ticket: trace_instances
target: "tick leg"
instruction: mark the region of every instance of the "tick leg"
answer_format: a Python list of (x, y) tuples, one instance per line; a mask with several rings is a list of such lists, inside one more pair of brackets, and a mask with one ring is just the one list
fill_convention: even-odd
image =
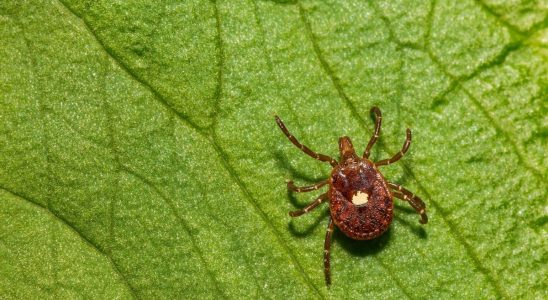
[(325, 194), (320, 195), (317, 199), (305, 207), (303, 209), (294, 211), (290, 211), (289, 214), (292, 217), (297, 217), (309, 212), (315, 208), (327, 199), (327, 193), (323, 193)]
[(278, 116), (275, 116), (276, 121), (278, 125), (283, 132), (294, 145), (300, 149), (305, 153), (310, 156), (318, 160), (325, 162), (329, 162), (332, 166), (336, 166), (338, 164), (337, 161), (330, 157), (326, 155), (320, 154), (313, 151), (309, 148), (302, 144), (291, 134), (290, 134), (288, 130), (282, 121)]
[(331, 217), (329, 219), (329, 223), (328, 228), (326, 234), (324, 245), (324, 271), (326, 283), (327, 286), (330, 286), (331, 282), (330, 269), (330, 253), (331, 239), (332, 233), (334, 229), (334, 223)]
[(402, 148), (398, 153), (391, 158), (389, 159), (382, 160), (378, 162), (375, 163), (376, 166), (388, 165), (397, 161), (406, 153), (411, 143), (411, 131), (408, 127), (406, 133), (406, 139)]
[(373, 136), (371, 136), (369, 143), (368, 143), (363, 155), (364, 158), (368, 158), (370, 154), (370, 150), (377, 140), (380, 134), (382, 116), (381, 112), (379, 108), (375, 106), (371, 108), (370, 112), (375, 114), (375, 121), (376, 125), (375, 126), (375, 131)]
[(426, 214), (424, 202), (417, 196), (412, 193), (408, 190), (399, 185), (388, 182), (389, 187), (393, 189), (393, 193), (395, 197), (403, 200), (408, 202), (417, 212), (421, 216), (421, 220), (418, 221), (422, 224), (426, 224), (428, 222), (428, 218)]
[(316, 190), (322, 187), (328, 183), (328, 181), (327, 179), (310, 186), (298, 187), (294, 185), (293, 181), (287, 181), (287, 188), (295, 192), (307, 192)]

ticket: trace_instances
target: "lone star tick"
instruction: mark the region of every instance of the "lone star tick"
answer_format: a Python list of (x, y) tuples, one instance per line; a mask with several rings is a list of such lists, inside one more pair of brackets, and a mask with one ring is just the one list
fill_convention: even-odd
[(381, 235), (387, 230), (393, 219), (393, 197), (406, 201), (420, 214), (420, 224), (426, 224), (428, 220), (425, 210), (425, 204), (421, 199), (400, 185), (386, 181), (378, 169), (379, 166), (387, 165), (400, 160), (407, 151), (411, 142), (411, 132), (409, 127), (406, 131), (406, 140), (401, 150), (391, 158), (375, 162), (369, 160), (370, 150), (379, 137), (382, 117), (379, 107), (373, 107), (370, 112), (375, 114), (375, 131), (368, 144), (361, 159), (356, 153), (349, 137), (345, 136), (339, 138), (340, 161), (337, 161), (329, 156), (317, 153), (299, 142), (288, 130), (280, 118), (275, 116), (276, 121), (279, 127), (292, 143), (308, 155), (320, 161), (330, 163), (333, 168), (330, 177), (311, 186), (299, 187), (295, 186), (291, 180), (287, 182), (288, 189), (297, 192), (307, 192), (316, 190), (326, 185), (330, 186), (328, 192), (321, 195), (314, 201), (302, 209), (289, 212), (290, 217), (297, 217), (309, 212), (325, 201), (329, 201), (330, 216), (324, 244), (324, 269), (326, 284), (331, 285), (330, 270), (330, 247), (332, 233), (335, 225), (348, 237), (358, 240), (368, 240), (373, 239)]

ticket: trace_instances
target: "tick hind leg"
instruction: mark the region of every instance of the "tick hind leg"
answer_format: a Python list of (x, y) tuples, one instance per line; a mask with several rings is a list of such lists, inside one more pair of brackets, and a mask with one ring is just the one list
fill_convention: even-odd
[(402, 148), (398, 153), (391, 158), (389, 159), (382, 160), (378, 162), (375, 163), (376, 166), (388, 165), (397, 161), (400, 160), (407, 151), (411, 143), (411, 130), (407, 127), (406, 134), (406, 139)]
[(282, 131), (293, 144), (300, 149), (305, 153), (310, 156), (318, 160), (325, 162), (329, 162), (332, 166), (336, 166), (338, 164), (337, 161), (330, 157), (326, 155), (320, 154), (313, 151), (311, 149), (304, 145), (299, 142), (288, 130), (285, 125), (282, 121), (278, 116), (275, 116), (276, 121), (278, 125)]
[(382, 119), (382, 115), (380, 109), (377, 107), (372, 107), (370, 111), (370, 112), (375, 114), (375, 131), (374, 133), (371, 137), (369, 143), (368, 143), (363, 155), (364, 158), (369, 158), (371, 148), (374, 145), (378, 138), (380, 134), (381, 125)]
[(295, 192), (307, 192), (316, 190), (324, 186), (328, 183), (328, 179), (321, 181), (313, 185), (301, 187), (298, 187), (294, 185), (293, 181), (287, 181), (287, 188)]
[(323, 193), (325, 194), (320, 195), (317, 199), (305, 207), (303, 209), (294, 211), (290, 211), (289, 214), (292, 217), (297, 217), (307, 213), (317, 207), (326, 200), (328, 199), (327, 193)]
[(326, 232), (326, 235), (324, 245), (324, 271), (326, 283), (327, 286), (330, 286), (331, 282), (330, 269), (330, 250), (332, 233), (334, 229), (334, 223), (332, 218), (330, 216), (329, 221), (328, 228)]
[(425, 225), (428, 221), (428, 218), (426, 214), (424, 202), (420, 198), (401, 186), (393, 183), (388, 183), (389, 187), (393, 190), (393, 194), (395, 197), (408, 202), (416, 211), (421, 217), (420, 223)]

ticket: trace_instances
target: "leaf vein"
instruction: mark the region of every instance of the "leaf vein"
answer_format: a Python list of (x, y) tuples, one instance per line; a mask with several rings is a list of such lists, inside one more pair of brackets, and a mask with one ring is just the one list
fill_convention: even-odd
[(224, 298), (228, 298), (220, 287), (219, 283), (210, 268), (205, 259), (205, 255), (193, 236), (189, 225), (186, 221), (179, 213), (176, 208), (176, 206), (170, 198), (165, 195), (160, 189), (149, 180), (145, 177), (131, 169), (125, 166), (121, 166), (121, 170), (130, 175), (133, 176), (150, 188), (163, 199), (173, 214), (175, 216), (190, 239), (192, 247), (193, 247), (198, 255), (200, 261), (205, 268), (207, 274), (210, 278), (218, 294)]
[(244, 195), (247, 201), (254, 209), (261, 218), (274, 234), (275, 237), (278, 242), (288, 254), (301, 275), (310, 288), (317, 293), (320, 298), (324, 299), (325, 297), (316, 286), (309, 277), (301, 264), (300, 264), (291, 248), (282, 240), (282, 235), (268, 218), (264, 211), (259, 206), (244, 182), (237, 176), (236, 172), (230, 164), (224, 157), (228, 157), (223, 149), (219, 146), (214, 135), (213, 135), (211, 143), (219, 154), (219, 158), (225, 169), (233, 180), (238, 186)]
[(214, 0), (214, 8), (216, 23), (216, 41), (218, 53), (218, 61), (217, 84), (214, 91), (213, 99), (214, 105), (213, 110), (213, 114), (211, 115), (212, 121), (210, 125), (211, 128), (215, 128), (217, 124), (218, 120), (218, 116), (220, 112), (221, 99), (223, 90), (223, 84), (225, 57), (225, 53), (224, 46), (221, 34), (222, 34), (221, 22), (220, 13), (218, 5), (218, 1)]
[(203, 128), (195, 123), (186, 115), (180, 112), (172, 105), (169, 102), (164, 96), (147, 81), (135, 72), (119, 57), (115, 51), (107, 47), (103, 41), (99, 37), (84, 18), (78, 14), (62, 0), (57, 0), (61, 5), (61, 6), (81, 21), (82, 25), (85, 29), (96, 42), (105, 52), (122, 70), (133, 78), (150, 92), (160, 103), (178, 116), (182, 120), (198, 132), (202, 132)]
[(268, 226), (275, 236), (278, 242), (282, 247), (286, 251), (301, 275), (310, 288), (316, 292), (320, 298), (325, 298), (318, 288), (314, 285), (302, 266), (296, 258), (295, 254), (291, 250), (283, 241), (280, 232), (276, 230), (272, 223), (268, 221), (266, 215), (258, 205), (242, 182), (235, 174), (231, 166), (224, 160), (223, 155), (226, 155), (222, 149), (215, 141), (211, 139), (211, 134), (203, 128), (199, 126), (170, 104), (164, 96), (145, 80), (132, 71), (114, 51), (105, 46), (103, 42), (95, 33), (88, 24), (84, 18), (80, 16), (61, 0), (57, 0), (62, 6), (81, 21), (84, 27), (95, 40), (98, 45), (105, 51), (122, 70), (131, 76), (151, 93), (157, 101), (161, 103), (167, 110), (175, 115), (182, 121), (199, 134), (210, 143), (219, 156), (224, 168), (242, 191), (247, 200)]
[(513, 33), (520, 36), (524, 34), (519, 28), (512, 24), (502, 16), (490, 7), (487, 4), (480, 0), (474, 0), (477, 5), (485, 12), (489, 15), (490, 15), (503, 25)]
[(0, 184), (0, 189), (4, 190), (17, 198), (22, 200), (30, 204), (36, 208), (46, 213), (63, 224), (75, 234), (86, 244), (93, 249), (100, 255), (105, 257), (111, 266), (113, 270), (127, 288), (134, 299), (138, 299), (136, 291), (121, 271), (116, 263), (110, 255), (109, 255), (95, 243), (90, 239), (83, 234), (73, 225), (68, 221), (61, 216), (56, 214), (49, 208), (41, 204), (27, 196), (25, 196), (6, 187)]
[[(299, 12), (302, 20), (305, 26), (305, 31), (307, 36), (311, 42), (316, 56), (320, 63), (324, 71), (328, 76), (333, 84), (339, 95), (343, 100), (347, 106), (350, 110), (352, 115), (362, 124), (362, 127), (365, 127), (365, 121), (357, 111), (354, 105), (346, 94), (334, 72), (329, 65), (323, 55), (315, 37), (312, 30), (311, 25), (307, 17), (306, 18), (306, 13), (300, 2), (298, 4), (299, 8)], [(389, 271), (384, 263), (377, 259), (377, 263), (383, 268), (388, 271), (386, 273), (403, 293), (406, 296), (411, 299), (410, 294), (397, 278), (395, 278), (394, 273)]]
[(458, 87), (469, 97), (471, 101), (479, 110), (482, 115), (498, 132), (502, 133), (502, 137), (506, 140), (516, 155), (519, 163), (532, 173), (536, 177), (542, 181), (544, 176), (526, 160), (524, 159), (524, 155), (520, 150), (516, 142), (507, 131), (503, 129), (503, 128), (472, 93), (464, 87), (463, 82), (467, 81), (476, 76), (480, 73), (495, 66), (499, 65), (504, 62), (508, 55), (517, 50), (523, 45), (523, 40), (509, 43), (491, 60), (479, 65), (477, 68), (468, 75), (458, 76), (452, 75), (437, 57), (432, 50), (429, 42), (432, 24), (433, 12), (435, 8), (435, 0), (434, 0), (428, 18), (429, 27), (427, 31), (425, 50), (429, 57), (445, 76), (447, 76), (451, 81), (449, 88), (436, 98), (439, 99)]
[[(501, 287), (490, 270), (483, 266), (471, 246), (466, 242), (464, 238), (459, 235), (455, 225), (450, 220), (447, 214), (436, 201), (434, 201), (428, 192), (416, 178), (414, 174), (404, 161), (401, 163), (404, 168), (418, 184), (420, 189), (424, 191), (435, 209), (440, 211), (443, 221), (446, 223), (455, 239), (465, 247), (467, 255), (472, 259), (472, 261), (481, 272), (482, 272), (489, 282), (494, 286), (495, 290), (499, 297), (504, 294)], [(305, 15), (305, 11), (299, 2), (299, 9), (309, 37), (312, 42), (314, 51), (322, 67), (332, 82), (339, 95), (343, 100), (357, 120), (358, 120), (365, 129), (366, 123), (364, 119), (357, 111), (355, 107), (344, 91), (337, 77), (323, 56), (320, 48), (312, 32), (311, 26)], [(426, 38), (427, 44), (430, 36), (433, 12), (436, 5), (436, 0), (433, 1), (427, 20), (427, 25), (428, 23)]]
[[(116, 137), (115, 135), (115, 131), (112, 124), (113, 122), (112, 110), (109, 104), (106, 95), (104, 96), (103, 107), (108, 121), (106, 125), (108, 133), (108, 145), (113, 155), (116, 166), (116, 170), (115, 174), (116, 178), (115, 183), (117, 188), (114, 189), (114, 193), (110, 199), (108, 206), (109, 217), (108, 231), (109, 235), (108, 239), (111, 245), (114, 245), (116, 240), (115, 231), (114, 221), (115, 217), (115, 199), (118, 199), (118, 192), (120, 184), (120, 176), (119, 171), (121, 164), (117, 147), (115, 141)], [(106, 85), (106, 79), (103, 75), (103, 84)], [(106, 86), (101, 90), (106, 94)]]
[(305, 26), (305, 32), (307, 36), (311, 42), (315, 54), (320, 63), (323, 70), (327, 74), (331, 81), (339, 96), (344, 102), (347, 106), (351, 112), (363, 125), (366, 124), (365, 120), (358, 112), (356, 108), (347, 95), (344, 91), (341, 84), (339, 79), (329, 65), (325, 58), (324, 58), (320, 48), (312, 32), (311, 25), (307, 17), (306, 18), (306, 13), (300, 2), (298, 2), (299, 12), (302, 21)]
[[(46, 164), (45, 168), (46, 172), (45, 177), (49, 186), (51, 186), (51, 178), (48, 174), (52, 174), (51, 169), (51, 158), (50, 149), (48, 143), (46, 122), (47, 116), (47, 111), (44, 103), (39, 95), (35, 96), (37, 110), (39, 114), (40, 138), (40, 142), (43, 154)], [(37, 75), (37, 63), (33, 54), (31, 42), (26, 36), (23, 30), (22, 38), (29, 53), (30, 67), (32, 75), (32, 81), (36, 81)], [(51, 232), (53, 242), (51, 248), (52, 254), (57, 261), (57, 250), (53, 248), (57, 247), (54, 238), (54, 232)], [(50, 197), (49, 188), (46, 194), (46, 209), (51, 210), (50, 205), (51, 195)], [(57, 285), (58, 279), (57, 269), (52, 268), (52, 276), (53, 280)], [(20, 28), (24, 28), (24, 25), (17, 24)], [(35, 85), (39, 87), (39, 83)]]

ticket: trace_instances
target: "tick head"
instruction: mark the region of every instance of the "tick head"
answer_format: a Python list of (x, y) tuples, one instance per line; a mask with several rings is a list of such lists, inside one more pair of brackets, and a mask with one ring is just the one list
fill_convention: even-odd
[(351, 141), (349, 137), (345, 136), (339, 138), (339, 148), (341, 160), (341, 162), (344, 162), (350, 160), (356, 160), (358, 159)]

